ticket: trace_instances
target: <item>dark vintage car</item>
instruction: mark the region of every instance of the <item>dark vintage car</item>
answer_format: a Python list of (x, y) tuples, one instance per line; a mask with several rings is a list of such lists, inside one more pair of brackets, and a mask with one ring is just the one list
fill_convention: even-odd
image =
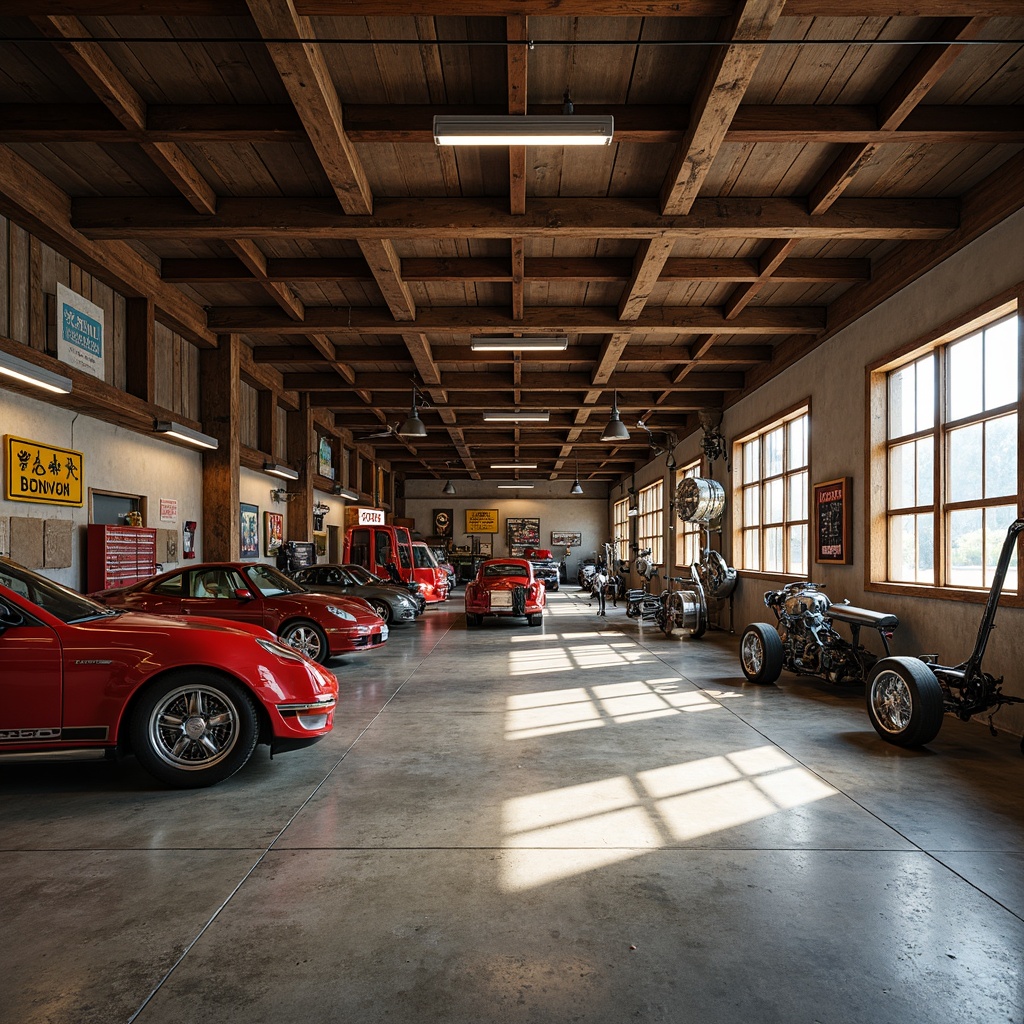
[(331, 731), (338, 692), (337, 678), (257, 625), (233, 625), (220, 619), (161, 616), (111, 609), (5, 559), (0, 557), (0, 758), (91, 750), (134, 755), (148, 772), (168, 785), (184, 788), (207, 786), (227, 778), (248, 762), (258, 742), (269, 745), (273, 753), (309, 745)]
[(466, 625), (479, 626), (487, 615), (525, 617), (529, 626), (541, 625), (546, 599), (545, 586), (534, 577), (532, 566), (528, 560), (519, 558), (499, 558), (483, 561), (474, 580), (467, 584), (465, 594)]
[(363, 598), (386, 624), (413, 622), (420, 613), (419, 601), (404, 587), (380, 582), (368, 582), (358, 577), (352, 569), (343, 565), (333, 564), (319, 564), (296, 570), (289, 574), (292, 579), (310, 592), (345, 595)]
[(549, 549), (537, 548), (526, 548), (524, 555), (533, 567), (535, 577), (543, 582), (548, 591), (555, 592), (559, 590), (561, 578), (561, 568), (559, 562), (553, 558), (552, 553)]
[(160, 574), (127, 587), (107, 590), (91, 595), (108, 606), (164, 614), (204, 615), (262, 626), (313, 660), (322, 663), (334, 655), (381, 646), (388, 638), (388, 627), (362, 598), (311, 594), (275, 568), (261, 563), (224, 562), (200, 564)]

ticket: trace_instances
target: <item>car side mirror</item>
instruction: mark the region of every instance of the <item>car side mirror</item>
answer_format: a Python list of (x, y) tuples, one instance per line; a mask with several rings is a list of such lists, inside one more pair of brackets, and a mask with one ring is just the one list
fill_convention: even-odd
[(22, 625), (25, 620), (23, 615), (20, 610), (13, 606), (0, 602), (0, 633), (9, 628)]
[(236, 599), (243, 600), (253, 600), (253, 594), (248, 589), (238, 588), (233, 592)]

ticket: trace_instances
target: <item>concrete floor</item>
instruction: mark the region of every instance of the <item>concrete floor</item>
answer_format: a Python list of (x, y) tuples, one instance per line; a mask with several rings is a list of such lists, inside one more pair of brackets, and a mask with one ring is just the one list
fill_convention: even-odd
[(315, 747), (270, 761), (263, 747), (242, 773), (207, 791), (161, 790), (133, 762), (0, 766), (2, 907), (0, 1021), (21, 1024), (192, 1024), (196, 1022), (623, 1022), (1022, 1023), (1024, 1010), (1024, 766), (1017, 739), (948, 720), (928, 751), (903, 751), (879, 742), (866, 718), (861, 692), (785, 676), (778, 687), (751, 687), (739, 671), (736, 636), (712, 632), (703, 641), (670, 641), (612, 608), (602, 621), (572, 588), (552, 596), (542, 630), (496, 619), (467, 631), (458, 593), (447, 609), (432, 609), (414, 626), (396, 628), (384, 649), (335, 661), (343, 695), (335, 732)]

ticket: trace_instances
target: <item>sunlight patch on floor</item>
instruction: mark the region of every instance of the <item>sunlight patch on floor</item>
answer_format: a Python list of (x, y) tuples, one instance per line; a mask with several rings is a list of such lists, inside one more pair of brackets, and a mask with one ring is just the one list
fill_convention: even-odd
[[(773, 745), (768, 745), (642, 772), (514, 798), (503, 804), (504, 848), (525, 853), (502, 860), (503, 886), (509, 892), (523, 891), (636, 857), (649, 850), (670, 846), (739, 826), (834, 795), (838, 792)], [(544, 856), (544, 852), (565, 850), (568, 856)]]
[(533, 739), (544, 736), (611, 725), (624, 724), (685, 713), (721, 710), (721, 705), (700, 691), (681, 687), (678, 679), (637, 680), (623, 683), (599, 684), (509, 696), (506, 704), (505, 735), (506, 740)]

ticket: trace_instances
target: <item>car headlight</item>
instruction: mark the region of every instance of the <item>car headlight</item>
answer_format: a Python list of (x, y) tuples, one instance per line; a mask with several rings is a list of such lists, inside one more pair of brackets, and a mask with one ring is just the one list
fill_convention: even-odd
[(356, 617), (347, 611), (335, 605), (328, 605), (327, 608), (328, 612), (342, 619), (349, 621), (356, 621)]
[(274, 641), (258, 637), (255, 637), (256, 643), (269, 652), (283, 659), (301, 662), (307, 660), (293, 648), (281, 644)]

